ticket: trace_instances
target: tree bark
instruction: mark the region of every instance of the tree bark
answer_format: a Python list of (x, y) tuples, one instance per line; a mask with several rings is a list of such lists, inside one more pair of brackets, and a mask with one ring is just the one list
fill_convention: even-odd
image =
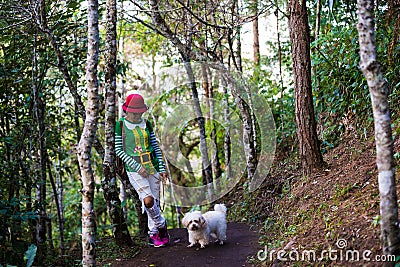
[[(59, 199), (59, 193), (57, 189), (56, 183), (52, 175), (51, 170), (51, 163), (49, 159), (47, 163), (48, 164), (49, 174), (49, 179), (52, 187), (55, 205), (56, 205), (59, 232), (60, 240), (60, 244), (59, 246), (60, 250), (60, 254), (58, 255), (64, 255), (65, 248), (64, 245), (64, 225), (63, 221), (64, 219), (62, 209), (62, 203)], [(51, 233), (51, 228), (50, 231)]]
[(82, 188), (81, 192), (82, 196), (82, 266), (96, 266), (95, 243), (96, 223), (94, 211), (94, 193), (95, 187), (94, 174), (92, 169), (91, 156), (91, 149), (94, 141), (97, 128), (99, 112), (99, 106), (98, 85), (97, 72), (99, 52), (99, 45), (98, 4), (98, 0), (88, 0), (88, 53), (86, 67), (86, 71), (87, 93), (88, 97), (86, 109), (86, 117), (81, 137), (78, 146), (77, 153), (82, 182)]
[(253, 7), (254, 11), (253, 12), (255, 17), (253, 21), (253, 56), (254, 64), (256, 69), (260, 67), (260, 54), (259, 35), (259, 29), (258, 10), (258, 0), (253, 0)]
[(36, 240), (37, 244), (44, 244), (46, 239), (45, 210), (45, 205), (44, 207), (46, 192), (46, 163), (45, 154), (44, 111), (44, 105), (42, 97), (41, 99), (42, 91), (36, 85), (37, 62), (36, 53), (36, 35), (35, 38), (33, 50), (32, 69), (32, 80), (33, 102), (34, 100), (33, 109), (33, 115), (36, 121), (38, 129), (37, 135), (38, 137), (39, 147), (38, 151), (39, 167), (38, 178), (36, 182), (36, 205), (38, 208), (38, 213), (40, 217), (38, 221), (36, 230), (37, 232), (36, 236)]
[(295, 103), (295, 113), (297, 128), (297, 135), (299, 143), (299, 150), (301, 166), (304, 174), (308, 175), (323, 166), (323, 161), (316, 130), (316, 122), (314, 112), (312, 91), (311, 74), (310, 43), (310, 30), (309, 30), (306, 0), (290, 0), (290, 21), (289, 19), (290, 37), (292, 48), (293, 67), (294, 81)]
[(119, 195), (117, 184), (115, 168), (115, 132), (116, 110), (116, 58), (117, 50), (116, 27), (117, 15), (116, 0), (107, 0), (106, 5), (106, 17), (107, 21), (106, 28), (106, 46), (105, 87), (106, 100), (105, 107), (105, 149), (103, 165), (103, 177), (102, 186), (107, 207), (108, 212), (110, 216), (113, 227), (113, 233), (115, 240), (118, 245), (125, 245), (129, 246), (133, 245), (123, 213), (121, 202)]
[(388, 18), (390, 20), (394, 20), (394, 26), (392, 39), (390, 45), (388, 49), (388, 61), (389, 65), (391, 65), (395, 64), (395, 62), (393, 58), (393, 53), (394, 55), (397, 46), (396, 46), (400, 41), (400, 0), (390, 0), (388, 1), (389, 5)]
[(148, 236), (148, 226), (147, 222), (148, 220), (147, 213), (142, 213), (142, 203), (140, 199), (138, 194), (131, 184), (128, 177), (126, 173), (125, 174), (124, 172), (123, 177), (119, 177), (121, 182), (124, 187), (129, 193), (133, 202), (137, 216), (138, 216), (138, 220), (139, 236), (144, 237)]
[(321, 14), (321, 0), (317, 0), (316, 9), (316, 15), (315, 30), (314, 35), (315, 33), (315, 40), (317, 40), (319, 35), (320, 30)]
[[(393, 140), (392, 135), (391, 122), (388, 99), (388, 88), (380, 65), (377, 59), (377, 53), (375, 41), (374, 0), (357, 0), (358, 10), (358, 21), (357, 28), (359, 33), (360, 53), (360, 67), (367, 81), (369, 88), (373, 111), (375, 132), (376, 152), (376, 159), (378, 171), (378, 178), (380, 197), (381, 231), (383, 253), (386, 255), (399, 255), (399, 234), (398, 209), (396, 188)], [(388, 266), (394, 265), (394, 263), (387, 263)]]
[(36, 243), (39, 249), (38, 256), (38, 262), (42, 262), (47, 246), (46, 241), (52, 242), (51, 240), (47, 240), (47, 222), (48, 218), (46, 209), (46, 205), (47, 169), (46, 165), (47, 161), (46, 137), (44, 121), (45, 117), (45, 104), (42, 97), (43, 93), (40, 86), (37, 86), (37, 79), (38, 66), (36, 50), (36, 35), (35, 35), (33, 51), (32, 66), (32, 83), (33, 99), (34, 103), (33, 108), (33, 115), (36, 121), (38, 130), (37, 134), (38, 138), (39, 148), (38, 152), (39, 168), (37, 175), (37, 179), (35, 184), (36, 188), (36, 198), (35, 202), (37, 209), (36, 211), (39, 216), (36, 226)]
[(195, 79), (189, 58), (186, 57), (186, 55), (181, 55), (184, 59), (185, 68), (188, 76), (190, 85), (193, 103), (194, 111), (199, 128), (200, 134), (200, 152), (202, 160), (203, 180), (203, 184), (207, 185), (209, 199), (212, 199), (213, 193), (214, 195), (213, 184), (212, 167), (208, 155), (208, 149), (206, 141), (205, 123), (205, 119), (202, 112), (201, 108)]
[(225, 128), (224, 143), (225, 168), (225, 174), (226, 180), (229, 180), (231, 176), (231, 148), (230, 127), (230, 114), (228, 96), (228, 91), (227, 89), (228, 85), (226, 80), (224, 77), (220, 77), (221, 85), (223, 87), (224, 99), (223, 97), (224, 109), (224, 119), (226, 123), (227, 127)]

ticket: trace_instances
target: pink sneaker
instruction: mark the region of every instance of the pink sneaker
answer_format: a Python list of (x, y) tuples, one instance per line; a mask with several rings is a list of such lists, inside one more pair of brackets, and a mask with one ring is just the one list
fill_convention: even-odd
[(149, 245), (156, 247), (161, 247), (165, 246), (168, 242), (164, 241), (166, 240), (161, 239), (158, 233), (154, 233), (156, 234), (151, 234), (149, 238)]
[(158, 228), (159, 236), (163, 243), (164, 242), (166, 244), (170, 243), (169, 242), (170, 237), (167, 230), (167, 225), (166, 222), (162, 228)]

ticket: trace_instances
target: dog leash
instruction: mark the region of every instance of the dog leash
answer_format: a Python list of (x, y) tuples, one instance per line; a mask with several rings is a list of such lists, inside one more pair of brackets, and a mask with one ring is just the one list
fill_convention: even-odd
[[(167, 172), (166, 173), (167, 177), (168, 175), (167, 179), (163, 179), (162, 184), (162, 193), (165, 198), (165, 192), (166, 180), (168, 179), (171, 189), (171, 194), (176, 210), (180, 215), (185, 216), (185, 215), (183, 212), (181, 207), (179, 206), (175, 196), (173, 185), (172, 177), (168, 174), (172, 174), (171, 173), (169, 166), (169, 163), (167, 159), (164, 155), (164, 153), (162, 153), (163, 158)], [(157, 127), (157, 125), (155, 117), (153, 113), (150, 113), (152, 117), (154, 124), (154, 129), (158, 128)], [(165, 202), (164, 200), (162, 209), (160, 210), (164, 211), (165, 206)], [(157, 131), (154, 130), (154, 134), (155, 134), (157, 139), (159, 139), (157, 135)]]

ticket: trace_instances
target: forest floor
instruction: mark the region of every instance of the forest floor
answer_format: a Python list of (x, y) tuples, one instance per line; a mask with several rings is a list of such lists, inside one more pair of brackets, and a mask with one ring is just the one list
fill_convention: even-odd
[(206, 248), (202, 249), (197, 246), (189, 248), (186, 246), (189, 244), (188, 239), (187, 230), (182, 228), (176, 229), (171, 229), (169, 232), (171, 238), (171, 242), (168, 246), (160, 248), (146, 247), (141, 250), (135, 257), (123, 259), (117, 258), (113, 262), (109, 262), (111, 266), (130, 267), (162, 266), (164, 267), (205, 266), (219, 266), (223, 267), (228, 266), (232, 267), (251, 266), (247, 262), (248, 256), (253, 256), (258, 246), (258, 233), (250, 231), (248, 225), (241, 223), (228, 223), (228, 228), (227, 232), (228, 240), (223, 246), (215, 243), (209, 244)]
[[(362, 136), (352, 133), (334, 148), (324, 154), (325, 168), (311, 176), (306, 177), (301, 174), (296, 157), (277, 155), (275, 163), (261, 188), (251, 194), (247, 193), (244, 182), (221, 200), (228, 206), (228, 241), (224, 246), (212, 245), (204, 249), (194, 248), (187, 248), (187, 231), (183, 229), (171, 229), (172, 243), (167, 247), (158, 249), (143, 247), (130, 255), (100, 261), (98, 266), (276, 266), (377, 266), (382, 256), (382, 250), (380, 238), (379, 193), (375, 155), (375, 145), (373, 136)], [(396, 178), (400, 177), (399, 165), (400, 139), (395, 137)], [(277, 259), (277, 251), (281, 251), (281, 260)], [(400, 192), (399, 182), (396, 192)], [(265, 254), (257, 254), (261, 249)]]
[[(285, 158), (277, 158), (275, 164), (262, 187), (254, 194), (247, 196), (239, 190), (228, 197), (235, 200), (235, 204), (231, 205), (230, 210), (234, 218), (240, 218), (240, 205), (250, 202), (254, 204), (244, 217), (251, 218), (254, 222), (253, 227), (258, 226), (260, 237), (260, 243), (266, 253), (267, 258), (256, 259), (255, 266), (372, 266), (382, 265), (378, 262), (383, 258), (380, 236), (380, 201), (376, 162), (375, 144), (373, 135), (361, 136), (352, 132), (335, 147), (324, 154), (325, 168), (311, 176), (307, 177), (302, 175), (296, 160), (291, 157)], [(400, 155), (400, 147), (399, 128), (395, 133), (394, 151), (395, 155), (398, 200), (400, 189), (399, 183), (400, 171), (399, 165)], [(277, 259), (277, 251), (286, 251), (282, 255), (282, 260)], [(311, 252), (316, 254), (307, 254)]]

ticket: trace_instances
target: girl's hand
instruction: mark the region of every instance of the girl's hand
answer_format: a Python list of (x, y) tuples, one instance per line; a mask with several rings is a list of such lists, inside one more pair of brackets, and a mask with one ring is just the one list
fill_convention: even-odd
[(166, 172), (163, 172), (159, 173), (159, 174), (161, 181), (165, 184), (167, 180), (168, 176)]

